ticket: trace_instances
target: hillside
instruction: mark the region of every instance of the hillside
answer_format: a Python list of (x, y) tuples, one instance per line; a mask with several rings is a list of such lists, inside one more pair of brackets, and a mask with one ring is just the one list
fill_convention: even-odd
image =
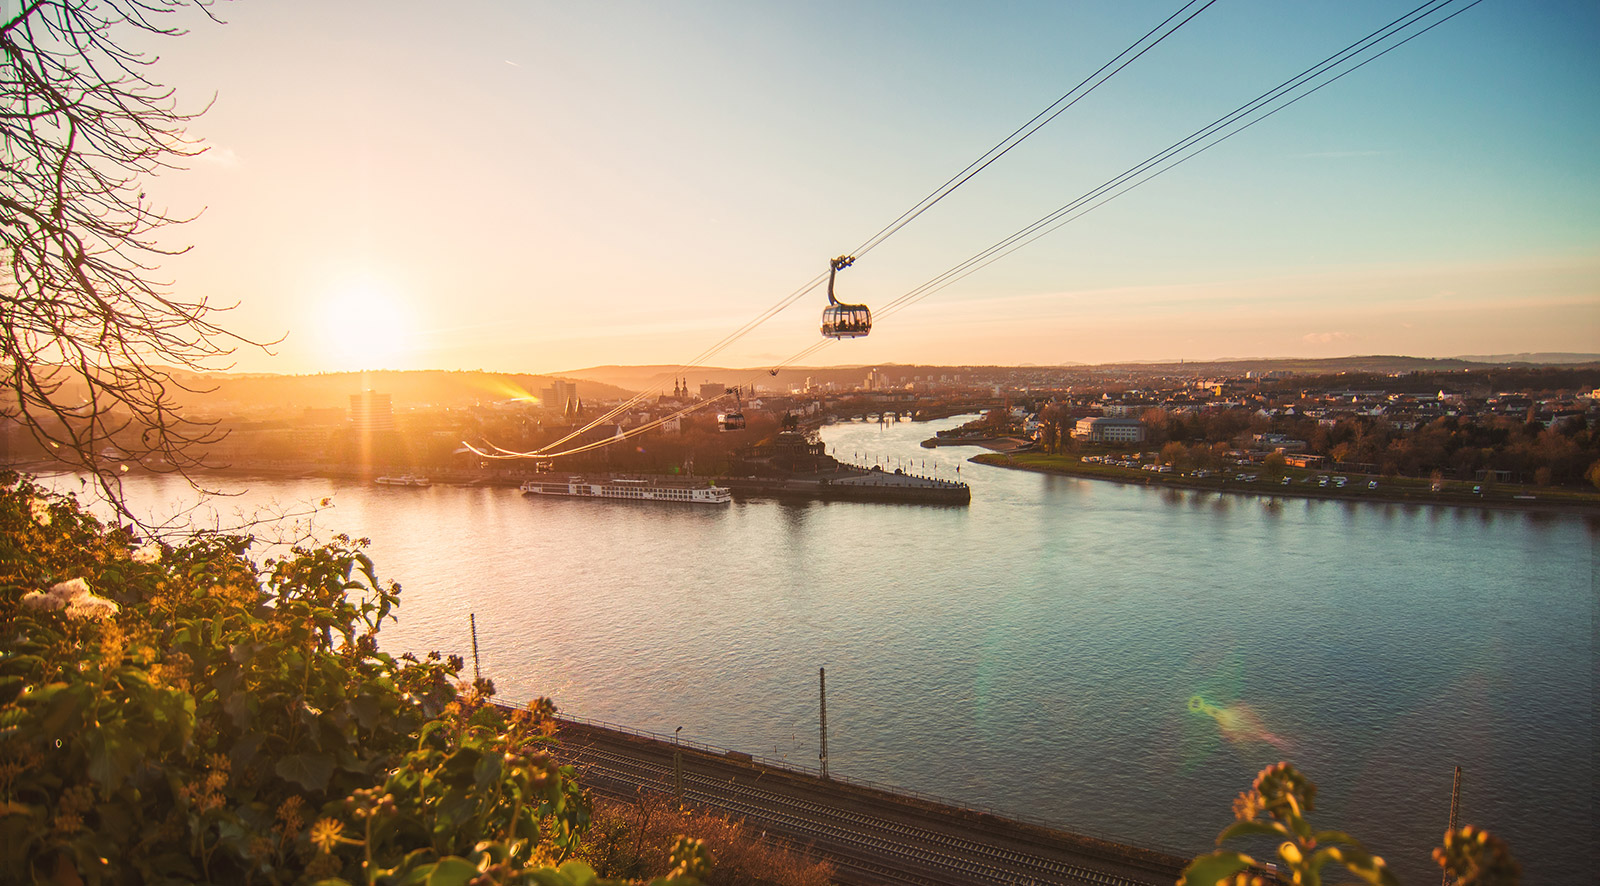
[[(205, 393), (178, 393), (180, 404), (200, 412), (222, 410), (275, 408), (347, 408), (350, 396), (365, 389), (390, 394), (395, 408), (430, 407), (461, 407), (518, 398), (537, 397), (560, 376), (492, 373), (477, 371), (427, 371), (327, 372), (314, 375), (275, 375), (212, 373), (174, 373), (177, 378)], [(567, 378), (576, 383), (579, 398), (601, 400), (627, 397), (630, 392), (603, 382)]]

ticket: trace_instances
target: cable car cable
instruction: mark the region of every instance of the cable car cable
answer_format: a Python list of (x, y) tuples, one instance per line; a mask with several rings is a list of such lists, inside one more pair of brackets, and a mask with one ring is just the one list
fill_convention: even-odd
[(999, 254), (991, 257), (955, 276), (941, 275), (938, 285), (917, 294), (914, 298), (898, 300), (880, 311), (880, 316), (889, 316), (1011, 254), (1123, 194), (1165, 173), (1259, 123), (1280, 111), (1416, 38), (1484, 1), (1474, 0), (1469, 5), (1439, 21), (1393, 45), (1251, 121), (1132, 183), (1077, 213), (1063, 219)]
[[(880, 314), (889, 315), (981, 269), (1139, 185), (1204, 152), (1305, 97), (1482, 2), (1478, 0), (1238, 128), (1128, 185), (1128, 180), (1146, 172), (1212, 134), (1260, 108), (1400, 30), (1458, 0), (1438, 0), (1424, 4), (1267, 93), (1045, 217), (889, 303)], [(1057, 116), (1215, 3), (1211, 0), (1063, 107), (1056, 106), (1084, 85), (1080, 84), (937, 190), (869, 240), (855, 253), (856, 257), (877, 246)], [(530, 453), (515, 453), (494, 446), (505, 455), (490, 455), (468, 444), (468, 448), (487, 457), (554, 457), (595, 448), (666, 422), (672, 417), (647, 424), (618, 436), (560, 453), (549, 453), (552, 449), (628, 409), (648, 396), (648, 389), (554, 443)], [(821, 274), (679, 368), (680, 372), (722, 350), (820, 285)], [(1192, 0), (1082, 82), (1087, 82), (1199, 1)], [(823, 339), (778, 366), (786, 365), (831, 343), (832, 339)], [(1071, 217), (1063, 217), (1119, 187), (1114, 193)], [(673, 415), (687, 414), (721, 398), (714, 398)], [(1033, 126), (1043, 114), (1050, 116)]]
[[(860, 256), (880, 244), (1048, 123), (1214, 4), (1217, 0), (1210, 0), (1140, 50), (1139, 47), (1201, 0), (1190, 0), (1074, 87), (909, 210), (869, 239), (854, 255)], [(782, 299), (678, 368), (677, 372), (685, 371), (716, 354), (793, 304), (820, 284), (824, 278), (820, 275)], [(563, 444), (622, 413), (648, 396), (650, 384), (637, 395), (550, 444), (541, 451), (547, 451)], [(1085, 89), (1085, 85), (1136, 49), (1137, 53)]]
[(1121, 59), (1200, 0), (1190, 1), (1083, 80), (1062, 96), (912, 207), (853, 251), (853, 256), (860, 257), (909, 224), (922, 214), (1058, 116), (1214, 4), (1217, 0), (1211, 0), (1101, 78), (1075, 97), (1072, 96), (1101, 73)]
[[(1261, 96), (1156, 154), (1073, 201), (950, 270), (895, 300), (879, 310), (889, 311), (899, 303), (916, 295), (919, 291), (970, 264), (1041, 227), (1063, 214), (1069, 212), (1126, 180), (1169, 158), (1174, 153), (1180, 151), (1219, 128), (1237, 119), (1242, 113), (1257, 109), (1260, 103), (1271, 99), (1285, 89), (1297, 85), (1341, 55), (1348, 56), (1349, 47), (1341, 51)], [(1390, 30), (1400, 21), (1411, 17), (1424, 7), (1449, 5), (1453, 0), (1435, 0), (1431, 1), (1374, 32), (1352, 46), (1368, 41), (1374, 36)]]
[[(892, 315), (900, 309), (980, 269), (1097, 207), (1207, 150), (1401, 46), (1483, 1), (1477, 0), (1384, 49), (1181, 158), (1171, 159), (1194, 145), (1263, 108), (1394, 35), (1460, 0), (1430, 0), (1337, 52), (1133, 167), (883, 306), (879, 311), (880, 317)], [(1116, 192), (1085, 209), (1085, 205), (1112, 191)], [(1163, 163), (1168, 164), (1154, 172), (1149, 171)], [(1145, 176), (1131, 184), (1127, 182), (1141, 175)], [(1084, 210), (1068, 218), (1062, 218), (1080, 209)]]

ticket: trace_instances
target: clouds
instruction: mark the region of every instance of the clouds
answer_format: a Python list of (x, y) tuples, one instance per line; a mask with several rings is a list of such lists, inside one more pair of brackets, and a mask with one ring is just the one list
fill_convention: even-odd
[(195, 158), (195, 162), (201, 165), (226, 169), (234, 169), (239, 167), (242, 162), (236, 151), (232, 148), (213, 145), (209, 145), (206, 150)]
[(1355, 336), (1345, 332), (1339, 331), (1337, 332), (1328, 332), (1308, 333), (1302, 337), (1302, 341), (1308, 344), (1327, 344), (1340, 343), (1352, 340)]

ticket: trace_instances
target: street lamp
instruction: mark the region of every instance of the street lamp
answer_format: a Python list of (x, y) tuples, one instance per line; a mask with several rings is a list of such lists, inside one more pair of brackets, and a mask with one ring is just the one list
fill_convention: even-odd
[(682, 773), (680, 733), (683, 727), (681, 725), (675, 728), (674, 737), (674, 783), (678, 802), (681, 808), (684, 800), (684, 789)]

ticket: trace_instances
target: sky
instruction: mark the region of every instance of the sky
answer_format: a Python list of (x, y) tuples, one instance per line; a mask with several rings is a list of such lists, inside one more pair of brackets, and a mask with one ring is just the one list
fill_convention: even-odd
[[(211, 151), (148, 186), (175, 214), (203, 213), (167, 236), (194, 249), (162, 268), (177, 293), (235, 305), (223, 323), (255, 339), (284, 339), (271, 352), (241, 348), (234, 370), (293, 373), (386, 368), (551, 372), (607, 364), (684, 364), (800, 289), (1182, 5), (1165, 2), (563, 2), (242, 0), (217, 7), (225, 25), (196, 18), (187, 36), (143, 40), (162, 59), (154, 71), (188, 109), (212, 105), (190, 129)], [(1043, 364), (1396, 354), (1430, 357), (1600, 348), (1600, 4), (1486, 0), (1385, 57), (1002, 260), (897, 312), (878, 315), (872, 334), (806, 355), (801, 364)], [(1221, 0), (838, 276), (841, 300), (884, 305), (1400, 15), (1411, 3)], [(778, 366), (816, 343), (825, 294), (817, 289), (702, 363), (727, 366)]]

